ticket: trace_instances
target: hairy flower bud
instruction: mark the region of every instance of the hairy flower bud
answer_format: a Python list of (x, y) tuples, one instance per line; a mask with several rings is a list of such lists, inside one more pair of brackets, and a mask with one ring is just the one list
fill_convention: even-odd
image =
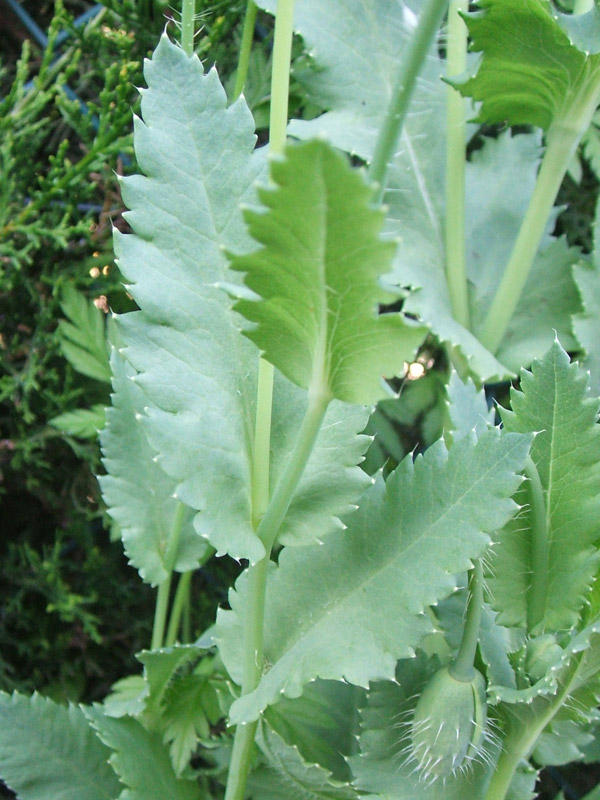
[(411, 726), (412, 759), (429, 780), (447, 777), (466, 767), (482, 753), (487, 723), (487, 711), (485, 681), (480, 672), (473, 670), (473, 677), (469, 680), (459, 680), (451, 674), (450, 668), (446, 666), (436, 672), (425, 688), (418, 701)]

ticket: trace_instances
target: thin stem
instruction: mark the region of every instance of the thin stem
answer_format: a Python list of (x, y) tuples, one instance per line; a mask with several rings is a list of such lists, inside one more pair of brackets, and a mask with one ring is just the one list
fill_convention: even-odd
[[(446, 157), (446, 218), (445, 225), (446, 269), (449, 292), (454, 318), (466, 328), (470, 328), (467, 282), (465, 233), (465, 181), (466, 159), (466, 118), (465, 109), (466, 101), (456, 89), (449, 85), (447, 89), (447, 134)], [(452, 77), (462, 74), (466, 69), (467, 29), (460, 13), (468, 11), (468, 0), (452, 0), (449, 10), (447, 36), (447, 76)]]
[(181, 46), (187, 56), (191, 57), (194, 52), (195, 14), (195, 0), (183, 0), (182, 7), (181, 32)]
[(531, 583), (527, 598), (527, 626), (530, 634), (544, 621), (546, 607), (548, 576), (548, 552), (549, 546), (547, 512), (544, 491), (537, 468), (531, 457), (528, 457), (524, 472), (527, 479), (527, 490), (529, 498), (531, 538)]
[(571, 691), (583, 660), (583, 653), (577, 653), (573, 657), (565, 676), (564, 686), (552, 697), (548, 699), (548, 704), (544, 712), (530, 724), (522, 720), (510, 725), (503, 743), (503, 747), (484, 800), (504, 800), (507, 796), (513, 779), (520, 762), (529, 757), (542, 733), (558, 712)]
[(484, 325), (479, 336), (480, 340), (491, 352), (496, 353), (502, 341), (521, 296), (555, 202), (560, 186), (581, 138), (589, 126), (594, 112), (600, 102), (600, 85), (597, 80), (590, 86), (586, 86), (573, 99), (571, 106), (561, 119), (551, 125), (547, 135), (547, 146), (531, 199), (503, 277), (492, 302)]
[(182, 614), (185, 607), (189, 607), (191, 579), (193, 574), (193, 569), (182, 574), (179, 578), (169, 620), (165, 642), (165, 647), (170, 647), (176, 642), (181, 620)]
[(252, 47), (257, 11), (257, 7), (253, 0), (248, 0), (243, 26), (241, 42), (232, 101), (234, 101), (242, 94), (247, 78), (249, 62)]
[(175, 510), (172, 526), (167, 542), (164, 559), (164, 566), (168, 576), (158, 587), (151, 644), (151, 649), (158, 649), (163, 645), (171, 583), (173, 570), (177, 559), (180, 537), (186, 505), (179, 502)]
[(151, 642), (151, 649), (154, 650), (161, 648), (163, 644), (168, 605), (172, 575), (171, 571), (168, 576), (158, 587), (153, 627)]
[(381, 201), (385, 190), (388, 166), (394, 155), (408, 109), (415, 84), (428, 53), (433, 39), (437, 32), (444, 12), (448, 4), (448, 0), (427, 0), (421, 12), (416, 30), (410, 37), (404, 49), (391, 100), (376, 142), (368, 174), (371, 181), (378, 185), (377, 203)]
[(477, 559), (469, 575), (467, 609), (465, 623), (457, 657), (449, 669), (450, 674), (457, 680), (472, 681), (474, 674), (474, 663), (479, 636), (483, 603), (483, 570), (481, 559)]
[[(271, 156), (282, 156), (285, 147), (288, 112), (289, 77), (293, 31), (293, 18), (294, 0), (278, 0), (276, 11), (271, 88), (269, 147)], [(258, 374), (257, 403), (252, 470), (252, 519), (258, 535), (268, 515), (270, 492), (270, 437), (274, 367), (260, 358)], [(272, 543), (263, 538), (265, 545), (265, 557), (248, 568), (248, 604), (245, 615), (242, 694), (248, 694), (256, 688), (260, 679), (263, 661), (264, 617), (266, 586)], [(255, 737), (257, 722), (236, 725), (225, 796), (225, 800), (243, 800)], [(273, 542), (278, 531), (268, 526), (267, 531)], [(286, 511), (292, 497), (285, 504)]]
[(271, 156), (278, 156), (282, 154), (285, 147), (288, 111), (289, 89), (289, 79), (293, 30), (293, 18), (294, 0), (277, 0), (276, 19), (274, 35), (269, 134), (269, 151)]

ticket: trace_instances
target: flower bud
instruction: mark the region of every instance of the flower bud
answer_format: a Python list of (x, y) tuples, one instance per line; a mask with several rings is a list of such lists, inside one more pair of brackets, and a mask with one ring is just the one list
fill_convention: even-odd
[(483, 676), (474, 668), (471, 680), (459, 680), (451, 674), (450, 668), (446, 666), (436, 672), (425, 688), (418, 701), (411, 726), (412, 759), (427, 779), (433, 780), (450, 776), (460, 769), (465, 767), (482, 753), (487, 723), (486, 687)]

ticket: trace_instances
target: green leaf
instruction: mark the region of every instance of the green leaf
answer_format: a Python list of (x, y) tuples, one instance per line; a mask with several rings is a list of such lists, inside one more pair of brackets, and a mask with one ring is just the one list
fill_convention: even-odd
[(181, 678), (169, 687), (165, 701), (165, 707), (163, 715), (164, 729), (164, 741), (170, 745), (170, 756), (176, 774), (180, 776), (188, 764), (200, 738), (209, 738), (209, 723), (206, 712), (203, 706), (203, 698), (210, 689), (206, 677), (192, 674)]
[[(133, 379), (136, 373), (115, 348), (111, 357), (113, 377), (113, 406), (107, 410), (107, 424), (100, 437), (103, 454), (103, 462), (108, 474), (98, 477), (109, 514), (118, 524), (128, 562), (138, 569), (143, 580), (155, 586), (163, 582), (169, 576), (171, 555), (168, 545), (180, 504), (176, 496), (176, 482), (163, 471), (157, 462), (156, 454), (149, 444), (141, 421), (142, 413), (150, 408), (150, 402)], [(197, 568), (209, 545), (193, 529), (194, 510), (187, 508), (184, 515), (174, 567), (181, 572)]]
[(284, 797), (300, 797), (304, 800), (351, 800), (358, 798), (358, 794), (350, 785), (333, 780), (327, 771), (318, 765), (306, 763), (297, 748), (289, 745), (275, 732), (263, 724), (260, 728), (257, 740), (266, 761), (266, 766), (259, 769), (252, 774), (248, 783), (248, 788), (254, 800), (280, 800)]
[(559, 25), (564, 30), (572, 44), (573, 44), (580, 50), (593, 55), (600, 53), (600, 7), (596, 4), (587, 12), (580, 14), (566, 14), (556, 11), (555, 18)]
[(99, 706), (84, 709), (86, 716), (98, 734), (100, 740), (114, 751), (110, 757), (109, 762), (126, 788), (119, 797), (119, 800), (163, 800), (167, 797), (171, 800), (202, 800), (196, 780), (179, 779), (173, 770), (167, 749), (158, 734), (148, 731), (136, 720), (132, 718), (115, 719), (105, 716)]
[(346, 758), (357, 750), (356, 739), (358, 722), (356, 709), (364, 703), (365, 693), (363, 689), (340, 681), (315, 680), (306, 686), (302, 696), (294, 699), (284, 698), (266, 710), (265, 717), (268, 725), (290, 745), (294, 745), (307, 763), (317, 764), (326, 769), (339, 781), (350, 781), (350, 773)]
[(111, 688), (111, 693), (103, 700), (103, 711), (108, 716), (118, 718), (125, 716), (137, 716), (144, 711), (146, 699), (149, 693), (149, 686), (142, 675), (130, 675), (116, 682)]
[(135, 657), (144, 665), (144, 676), (149, 688), (149, 693), (146, 702), (146, 710), (156, 719), (162, 712), (161, 707), (165, 693), (176, 671), (201, 655), (203, 650), (195, 645), (177, 645), (167, 648), (143, 651)]
[(89, 409), (79, 409), (61, 414), (49, 420), (48, 424), (58, 429), (71, 436), (88, 439), (96, 439), (100, 430), (104, 427), (106, 415), (104, 405), (100, 404), (96, 404)]
[[(598, 459), (600, 432), (597, 422), (599, 402), (588, 397), (587, 379), (556, 342), (542, 360), (534, 362), (531, 372), (521, 371), (521, 391), (513, 390), (511, 394), (512, 411), (500, 411), (507, 431), (536, 432), (531, 454), (540, 476), (545, 498), (547, 533), (546, 599), (543, 629), (551, 632), (577, 626), (581, 609), (593, 581), (599, 558), (595, 543), (600, 531), (600, 463)], [(493, 603), (502, 624), (526, 626), (531, 570), (544, 568), (533, 563), (529, 510), (523, 507), (519, 516), (499, 536), (493, 552), (489, 585)]]
[(502, 122), (513, 125), (532, 124), (547, 130), (554, 121), (567, 121), (570, 115), (577, 114), (590, 95), (600, 92), (600, 56), (588, 54), (573, 44), (556, 19), (548, 0), (479, 0), (479, 5), (484, 11), (465, 16), (474, 50), (484, 52), (476, 76), (458, 86), (462, 93), (482, 102), (478, 117), (479, 121), (491, 123)]
[(455, 371), (453, 371), (446, 389), (447, 397), (447, 413), (452, 442), (464, 437), (473, 431), (477, 437), (483, 433), (493, 424), (495, 411), (493, 407), (489, 409), (484, 390), (478, 391), (470, 377), (464, 383)]
[(395, 246), (380, 239), (382, 213), (371, 207), (372, 189), (358, 172), (350, 168), (346, 160), (322, 140), (314, 140), (286, 148), (285, 159), (271, 163), (272, 188), (258, 190), (264, 209), (244, 213), (252, 237), (263, 246), (259, 251), (232, 257), (232, 268), (245, 272), (245, 284), (261, 298), (257, 300), (240, 299), (234, 307), (257, 327), (246, 332), (278, 369), (301, 387), (350, 403), (371, 403), (387, 395), (381, 378), (402, 374), (404, 361), (413, 357), (427, 330), (403, 318), (402, 314), (377, 315), (378, 304), (390, 303), (395, 297), (377, 286), (377, 280), (390, 270)]
[(575, 267), (574, 272), (575, 280), (580, 294), (583, 311), (573, 317), (573, 329), (579, 343), (583, 348), (584, 352), (581, 363), (590, 373), (590, 385), (592, 393), (596, 396), (600, 395), (600, 239), (600, 203), (597, 204), (594, 226), (594, 250), (591, 262), (582, 262)]
[(236, 279), (228, 270), (223, 248), (243, 248), (249, 245), (238, 203), (254, 197), (253, 183), (265, 170), (264, 157), (253, 155), (255, 141), (252, 118), (242, 99), (228, 107), (227, 98), (214, 69), (205, 75), (198, 57), (189, 58), (164, 35), (144, 72), (149, 89), (142, 91), (142, 120), (136, 120), (134, 140), (137, 160), (144, 173), (122, 180), (123, 198), (130, 210), (126, 215), (135, 235), (114, 235), (120, 268), (141, 311), (120, 316), (119, 325), (125, 345), (125, 356), (139, 373), (134, 381), (150, 400), (142, 421), (152, 447), (160, 453), (159, 464), (175, 481), (175, 492), (185, 504), (203, 512), (194, 520), (199, 533), (210, 540), (218, 551), (258, 559), (265, 551), (250, 525), (250, 456), (256, 388), (256, 350), (236, 329), (228, 297), (216, 284)]
[[(447, 595), (456, 587), (456, 576), (485, 551), (491, 532), (503, 525), (516, 509), (509, 497), (521, 479), (515, 474), (523, 465), (529, 446), (527, 437), (500, 436), (497, 429), (484, 433), (476, 443), (468, 436), (454, 444), (448, 453), (441, 440), (414, 461), (408, 456), (384, 484), (381, 478), (365, 493), (359, 510), (346, 519), (348, 530), (328, 536), (321, 547), (284, 549), (267, 583), (265, 634), (265, 671), (257, 690), (235, 701), (230, 715), (233, 722), (256, 718), (262, 710), (283, 696), (298, 697), (305, 683), (314, 678), (342, 679), (363, 687), (371, 680), (393, 677), (396, 659), (409, 655), (432, 626), (424, 614), (425, 608)], [(239, 682), (240, 646), (247, 605), (245, 572), (230, 595), (231, 612), (219, 611), (216, 638), (222, 658), (233, 679)], [(383, 618), (380, 613), (381, 606), (388, 610)]]
[[(204, 76), (200, 62), (163, 37), (145, 71), (149, 88), (143, 92), (142, 107), (144, 122), (136, 121), (135, 145), (138, 162), (146, 174), (124, 179), (123, 191), (133, 235), (115, 235), (119, 262), (141, 311), (119, 317), (125, 356), (139, 374), (130, 377), (146, 399), (138, 410), (143, 417), (135, 423), (144, 429), (158, 464), (174, 481), (173, 494), (200, 513), (194, 519), (195, 530), (220, 552), (255, 561), (264, 555), (264, 546), (253, 531), (251, 503), (251, 467), (258, 354), (254, 346), (236, 327), (240, 320), (231, 310), (229, 296), (218, 286), (234, 284), (242, 278), (228, 268), (224, 249), (246, 251), (251, 245), (238, 204), (255, 200), (255, 179), (267, 175), (264, 152), (254, 152), (253, 121), (242, 99), (228, 107), (226, 97), (214, 70)], [(332, 402), (306, 470), (290, 508), (282, 541), (309, 542), (336, 526), (336, 517), (351, 508), (364, 488), (365, 476), (357, 466), (369, 441), (359, 435), (365, 426), (368, 411)], [(277, 375), (271, 455), (273, 484), (287, 461), (306, 409), (306, 393)], [(133, 526), (140, 511), (123, 495), (118, 499), (121, 512)], [(115, 479), (133, 478), (135, 472), (124, 473), (116, 467)], [(139, 559), (145, 558), (143, 539), (139, 538)], [(328, 492), (321, 477), (324, 473), (331, 477)]]
[(17, 793), (20, 800), (114, 800), (122, 787), (107, 761), (110, 752), (95, 736), (79, 707), (59, 705), (37, 694), (30, 697), (0, 693), (0, 774), (7, 785)]
[[(414, 31), (421, 2), (401, 2), (386, 0), (366, 4), (361, 0), (304, 0), (294, 6), (294, 30), (302, 36), (315, 67), (296, 71), (295, 76), (304, 86), (311, 101), (329, 111), (313, 120), (293, 120), (290, 124), (290, 133), (302, 139), (324, 136), (339, 148), (368, 160), (372, 153), (398, 71), (402, 46)], [(274, 13), (276, 6), (275, 0), (260, 0), (258, 5)], [(424, 83), (432, 74), (427, 71)]]
[(105, 316), (93, 303), (89, 301), (70, 284), (66, 284), (62, 290), (61, 309), (70, 321), (60, 320), (58, 327), (58, 332), (61, 348), (66, 358), (78, 372), (102, 382), (110, 383), (109, 351), (105, 331)]

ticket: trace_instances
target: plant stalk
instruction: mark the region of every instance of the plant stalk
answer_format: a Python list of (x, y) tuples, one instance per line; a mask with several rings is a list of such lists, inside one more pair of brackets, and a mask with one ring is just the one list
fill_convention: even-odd
[(503, 745), (501, 753), (484, 800), (506, 800), (519, 763), (529, 757), (544, 730), (558, 712), (571, 691), (582, 663), (584, 654), (581, 652), (574, 655), (566, 673), (564, 686), (556, 694), (548, 699), (546, 710), (529, 724), (520, 720), (509, 726)]
[[(292, 45), (294, 0), (278, 0), (276, 11), (272, 69), (269, 137), (269, 151), (271, 156), (281, 156), (285, 148), (288, 112), (290, 62)], [(253, 523), (259, 535), (268, 511), (270, 496), (270, 439), (274, 367), (262, 358), (259, 361), (256, 415), (252, 470), (252, 509)], [(264, 616), (266, 587), (272, 544), (265, 543), (265, 556), (255, 564), (248, 567), (248, 605), (245, 616), (243, 663), (242, 694), (248, 694), (256, 688), (261, 676), (263, 660)], [(257, 724), (253, 722), (236, 726), (225, 795), (225, 800), (243, 800), (249, 771)]]
[(181, 38), (181, 46), (187, 56), (191, 57), (194, 52), (195, 16), (195, 0), (183, 0), (182, 5)]
[(553, 122), (548, 131), (546, 149), (533, 193), (505, 271), (492, 302), (485, 322), (479, 336), (481, 342), (491, 353), (496, 353), (502, 341), (521, 296), (545, 230), (563, 179), (582, 136), (585, 132), (600, 101), (600, 82), (596, 82), (574, 98), (568, 111), (563, 113), (560, 119)]
[(247, 78), (249, 62), (251, 52), (257, 13), (257, 7), (253, 0), (248, 0), (243, 26), (242, 34), (235, 84), (233, 92), (232, 101), (234, 101), (242, 94)]
[(172, 527), (168, 537), (164, 560), (164, 565), (168, 577), (159, 585), (157, 596), (151, 644), (151, 649), (157, 649), (163, 646), (164, 636), (172, 576), (178, 553), (180, 537), (186, 505), (179, 502), (175, 511)]
[(448, 4), (448, 0), (427, 0), (421, 12), (416, 30), (409, 39), (404, 49), (390, 104), (379, 132), (368, 173), (369, 179), (378, 186), (375, 202), (380, 203), (385, 191), (388, 166), (394, 155), (408, 109), (416, 81), (431, 45), (432, 41), (438, 30), (444, 12)]
[(457, 680), (464, 681), (471, 681), (474, 676), (474, 663), (479, 636), (483, 604), (483, 569), (481, 559), (477, 559), (469, 575), (468, 590), (468, 598), (465, 624), (458, 653), (454, 662), (449, 668), (450, 675)]
[(530, 524), (532, 536), (531, 545), (531, 582), (527, 599), (527, 625), (530, 635), (543, 621), (545, 616), (548, 576), (548, 524), (546, 504), (543, 488), (537, 468), (531, 457), (528, 457), (524, 472), (528, 481), (527, 486), (530, 509)]
[(180, 626), (183, 611), (186, 606), (189, 606), (190, 600), (190, 588), (193, 569), (182, 574), (179, 579), (177, 586), (169, 620), (165, 642), (165, 646), (169, 647), (175, 644)]
[[(464, 327), (468, 329), (470, 325), (468, 299), (465, 232), (465, 183), (466, 161), (466, 101), (456, 89), (449, 85), (447, 91), (446, 194), (445, 244), (446, 248), (446, 270), (449, 293), (454, 318)], [(452, 0), (448, 14), (447, 41), (447, 77), (455, 77), (465, 72), (467, 65), (466, 55), (467, 47), (467, 28), (460, 14), (468, 10), (468, 0)]]

